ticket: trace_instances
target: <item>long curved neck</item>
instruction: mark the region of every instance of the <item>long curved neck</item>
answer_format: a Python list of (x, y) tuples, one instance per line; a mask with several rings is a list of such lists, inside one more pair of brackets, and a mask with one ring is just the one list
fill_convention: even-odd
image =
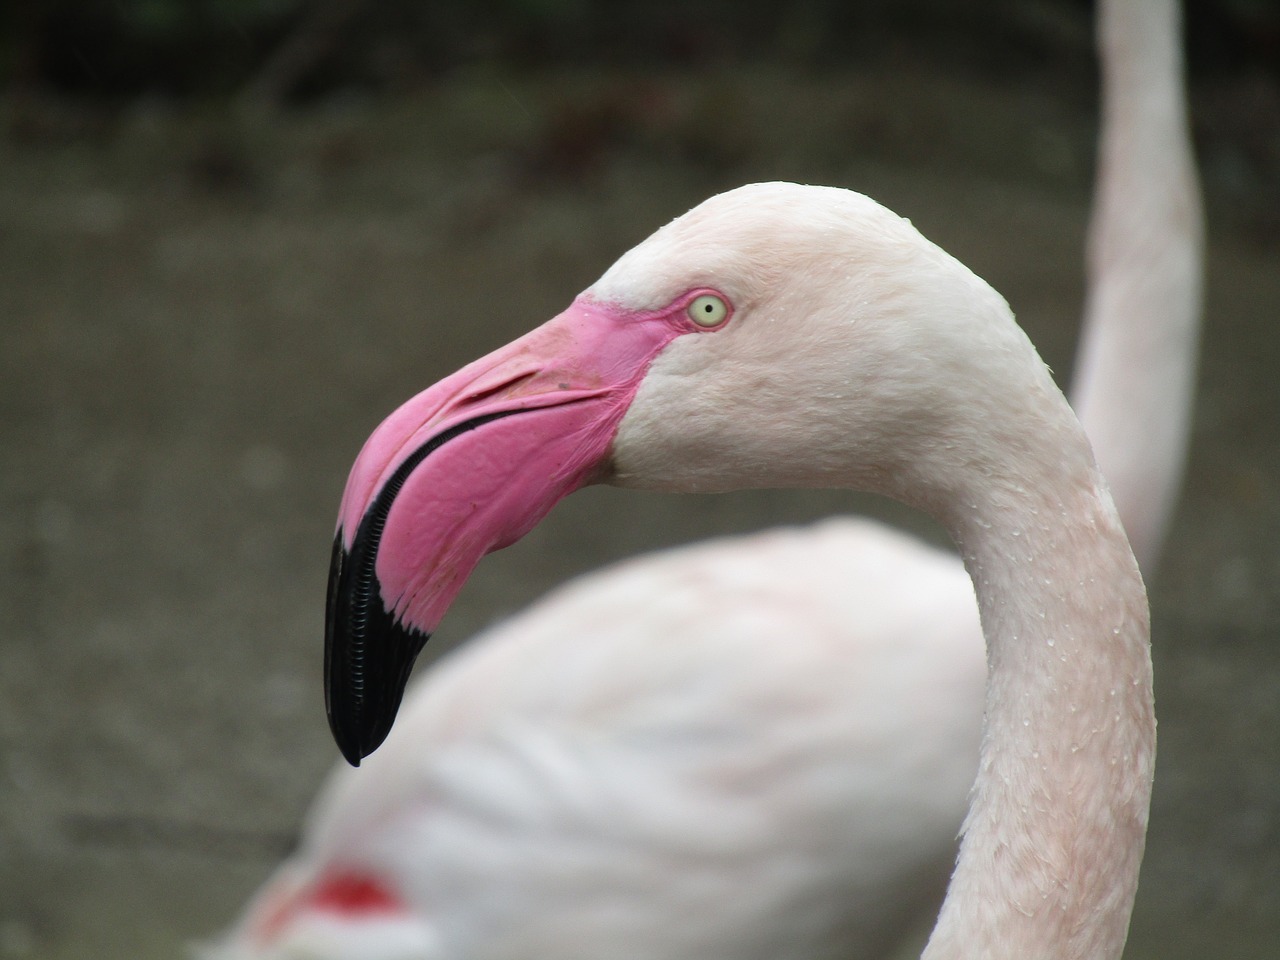
[[(989, 676), (982, 756), (956, 870), (924, 959), (1033, 957), (1057, 960), (1111, 960), (1123, 952), (1144, 843), (1154, 762), (1155, 736), (1145, 596), (1115, 510), (1086, 452), (1064, 450), (1067, 484), (1007, 478), (987, 501), (975, 500), (952, 527), (977, 590), (988, 648)], [(1134, 550), (1145, 568), (1156, 562), (1185, 459), (1202, 285), (1202, 216), (1185, 111), (1177, 0), (1103, 0), (1098, 28), (1103, 74), (1103, 120), (1094, 211), (1089, 234), (1089, 287), (1084, 336), (1072, 393)]]
[(1106, 0), (1099, 5), (1098, 38), (1102, 72), (1102, 121), (1093, 212), (1088, 241), (1088, 291), (1083, 338), (1071, 393), (1143, 569), (1153, 570), (1181, 479), (1188, 438), (1202, 291), (1202, 215), (1185, 103), (1177, 0)]
[(1037, 438), (1025, 437), (1028, 453), (1011, 460), (1002, 476), (985, 471), (970, 484), (953, 530), (978, 596), (989, 661), (985, 727), (980, 763), (955, 873), (924, 959), (1108, 960), (1119, 956), (1125, 940), (1144, 843), (1154, 761), (1155, 738), (1146, 594), (1132, 553), (1085, 439), (1060, 395), (1050, 421), (1052, 456), (1033, 450)]

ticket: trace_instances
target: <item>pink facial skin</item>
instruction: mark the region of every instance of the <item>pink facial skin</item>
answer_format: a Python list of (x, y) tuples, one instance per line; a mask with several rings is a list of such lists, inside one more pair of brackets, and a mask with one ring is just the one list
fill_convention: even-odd
[(350, 473), (340, 508), (326, 624), (326, 695), (331, 727), (344, 754), (354, 765), (377, 746), (389, 730), (413, 659), (483, 555), (515, 542), (540, 521), (558, 500), (595, 479), (607, 461), (615, 432), (653, 358), (678, 335), (707, 331), (685, 316), (688, 303), (708, 290), (693, 290), (659, 311), (636, 313), (580, 296), (565, 312), (520, 339), (471, 364), (408, 401), (381, 424), (365, 444)]

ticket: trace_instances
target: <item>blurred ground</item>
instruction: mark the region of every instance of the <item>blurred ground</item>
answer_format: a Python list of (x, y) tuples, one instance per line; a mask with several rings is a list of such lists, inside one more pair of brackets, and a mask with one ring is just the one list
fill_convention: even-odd
[[(751, 180), (780, 178), (852, 186), (898, 210), (1002, 291), (1065, 383), (1077, 323), (1094, 120), (1089, 84), (1044, 78), (999, 85), (914, 64), (817, 77), (770, 70), (652, 76), (469, 74), (396, 102), (335, 101), (284, 117), (243, 116), (143, 102), (109, 114), (55, 103), (12, 103), (0, 179), (0, 856), (0, 958), (135, 960), (178, 955), (182, 943), (218, 929), (287, 847), (308, 799), (335, 755), (324, 720), (320, 685), (321, 609), (333, 518), (347, 467), (369, 429), (406, 396), (557, 311), (621, 252), (711, 192)], [(1128, 958), (1271, 957), (1280, 938), (1280, 463), (1280, 335), (1280, 197), (1275, 89), (1244, 81), (1196, 90), (1212, 218), (1208, 319), (1190, 479), (1162, 571), (1152, 584), (1162, 749), (1150, 841)], [(522, 544), (486, 560), (431, 646), (434, 654), (577, 571), (654, 546), (869, 506), (840, 493), (675, 498), (594, 489), (567, 502)], [(889, 504), (871, 508), (929, 531)]]

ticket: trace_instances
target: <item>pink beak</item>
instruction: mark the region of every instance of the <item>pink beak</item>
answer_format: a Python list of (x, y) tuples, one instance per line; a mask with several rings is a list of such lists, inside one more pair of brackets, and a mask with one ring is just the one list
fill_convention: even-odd
[(558, 500), (606, 473), (613, 437), (653, 357), (686, 328), (668, 313), (634, 314), (583, 297), (550, 322), (452, 375), (408, 401), (381, 424), (365, 444), (350, 473), (342, 501), (333, 550), (326, 611), (326, 704), (331, 730), (344, 756), (355, 766), (383, 741), (393, 722), (414, 660), (482, 555), (515, 542), (540, 521)]

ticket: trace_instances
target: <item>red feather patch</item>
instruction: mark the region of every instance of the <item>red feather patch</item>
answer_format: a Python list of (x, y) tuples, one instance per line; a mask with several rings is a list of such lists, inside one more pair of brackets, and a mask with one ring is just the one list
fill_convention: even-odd
[(335, 871), (321, 876), (315, 883), (301, 889), (268, 899), (261, 911), (261, 918), (256, 925), (256, 937), (260, 943), (266, 944), (275, 940), (300, 912), (309, 911), (334, 914), (353, 919), (369, 915), (395, 913), (406, 909), (403, 900), (392, 890), (371, 874), (352, 871)]

